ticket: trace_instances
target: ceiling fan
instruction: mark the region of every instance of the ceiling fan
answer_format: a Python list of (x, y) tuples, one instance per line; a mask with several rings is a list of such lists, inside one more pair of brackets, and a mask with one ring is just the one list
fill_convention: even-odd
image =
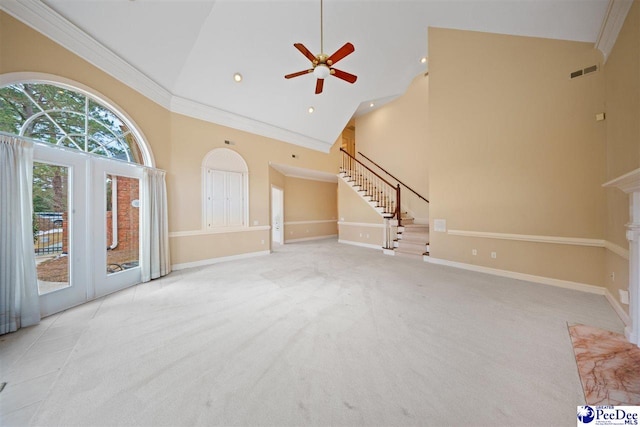
[(331, 75), (353, 84), (357, 80), (357, 76), (341, 70), (332, 67), (333, 65), (345, 57), (354, 52), (355, 48), (350, 42), (346, 43), (334, 53), (330, 57), (324, 53), (323, 42), (323, 0), (320, 0), (321, 12), (320, 22), (321, 42), (321, 53), (317, 55), (313, 55), (302, 43), (295, 43), (294, 45), (306, 58), (310, 60), (312, 64), (312, 68), (294, 73), (285, 75), (285, 78), (288, 79), (312, 73), (317, 78), (315, 94), (319, 94), (322, 92), (325, 78)]

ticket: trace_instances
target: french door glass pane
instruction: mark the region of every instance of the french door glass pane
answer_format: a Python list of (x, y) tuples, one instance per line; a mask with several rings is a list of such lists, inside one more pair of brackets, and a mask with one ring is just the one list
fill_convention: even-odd
[(69, 240), (68, 202), (69, 198), (69, 167), (34, 162), (33, 173), (33, 209), (34, 213), (33, 222), (34, 243), (38, 278), (38, 289), (40, 295), (70, 287)]
[(107, 273), (112, 274), (139, 266), (139, 236), (140, 222), (139, 179), (114, 175), (106, 175), (106, 209)]

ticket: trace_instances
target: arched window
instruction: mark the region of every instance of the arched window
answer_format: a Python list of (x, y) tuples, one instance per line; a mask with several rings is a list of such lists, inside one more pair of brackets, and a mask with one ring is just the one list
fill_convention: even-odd
[(0, 131), (31, 138), (39, 141), (138, 164), (147, 164), (141, 142), (125, 118), (115, 112), (96, 97), (62, 84), (35, 82), (19, 82), (0, 88)]
[(203, 205), (203, 225), (205, 229), (212, 229), (220, 227), (248, 227), (248, 170), (246, 162), (237, 152), (224, 148), (219, 148), (211, 151), (205, 156), (202, 166), (203, 174), (203, 194), (204, 198)]

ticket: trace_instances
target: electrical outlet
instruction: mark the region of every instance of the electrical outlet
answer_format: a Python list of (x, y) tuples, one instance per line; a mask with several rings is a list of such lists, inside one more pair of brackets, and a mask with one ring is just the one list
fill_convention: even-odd
[(477, 254), (477, 249), (472, 249), (471, 253), (472, 253), (473, 256), (476, 256)]
[(492, 259), (496, 259), (497, 257), (497, 253), (494, 251), (491, 252), (491, 257)]

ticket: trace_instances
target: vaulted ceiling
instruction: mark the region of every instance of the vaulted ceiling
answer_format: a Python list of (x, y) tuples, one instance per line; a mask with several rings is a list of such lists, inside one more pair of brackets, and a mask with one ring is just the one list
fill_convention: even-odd
[[(429, 26), (589, 42), (596, 42), (609, 7), (608, 0), (324, 0), (324, 53), (331, 54), (347, 41), (354, 44), (356, 51), (341, 61), (337, 68), (358, 75), (358, 81), (352, 85), (333, 77), (327, 77), (322, 94), (314, 95), (315, 78), (310, 74), (286, 81), (283, 75), (309, 68), (310, 62), (293, 47), (293, 43), (302, 42), (314, 53), (320, 53), (320, 0), (42, 0), (0, 0), (3, 9), (171, 110), (326, 152), (353, 116), (385, 103), (402, 94), (414, 77), (427, 71), (429, 65), (419, 61), (428, 54), (427, 30)], [(243, 79), (239, 84), (233, 80), (234, 73), (242, 73)]]

